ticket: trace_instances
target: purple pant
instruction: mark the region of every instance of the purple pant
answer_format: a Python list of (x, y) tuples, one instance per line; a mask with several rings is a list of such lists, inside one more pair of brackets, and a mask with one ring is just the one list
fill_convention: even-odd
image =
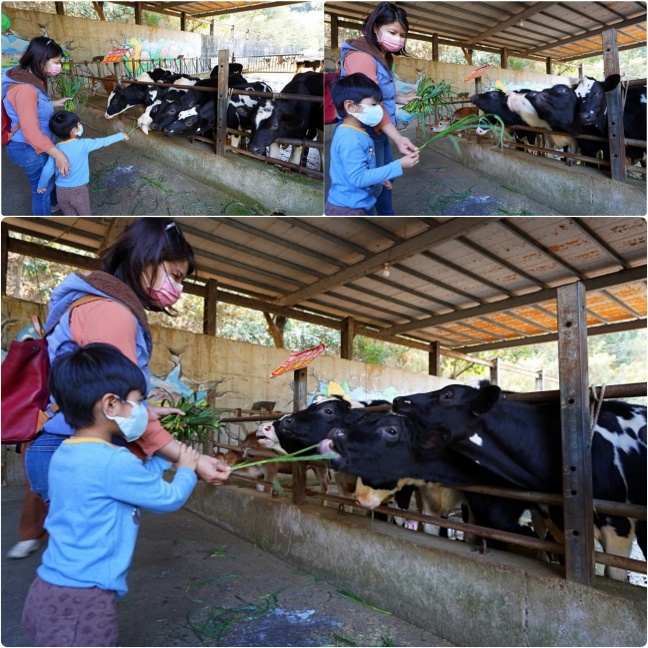
[(368, 215), (368, 213), (365, 209), (361, 208), (353, 208), (338, 206), (333, 204), (326, 201), (325, 206), (325, 215), (331, 216), (352, 215)]
[(33, 642), (33, 646), (79, 646), (83, 647), (106, 646), (117, 646), (118, 628), (115, 592), (94, 587), (90, 588), (76, 588), (51, 585), (37, 576), (29, 589), (24, 608), (22, 621), (24, 630)]
[(90, 204), (90, 197), (88, 184), (77, 187), (57, 187), (58, 202), (64, 215), (78, 215), (83, 216), (92, 215)]

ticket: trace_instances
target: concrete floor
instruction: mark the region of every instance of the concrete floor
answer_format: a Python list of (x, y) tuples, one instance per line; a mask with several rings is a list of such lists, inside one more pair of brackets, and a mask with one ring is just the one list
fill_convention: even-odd
[[(185, 510), (165, 515), (145, 514), (128, 582), (131, 591), (119, 602), (120, 646), (448, 646), (452, 644), (386, 613), (362, 604), (363, 592), (349, 592), (310, 573), (298, 569), (234, 535)], [(25, 596), (39, 564), (42, 550), (20, 560), (7, 559), (6, 553), (16, 540), (23, 493), (22, 487), (2, 487), (2, 637), (3, 646), (29, 646), (30, 642), (22, 630), (20, 620)]]
[[(517, 215), (533, 216), (538, 215), (557, 215), (556, 211), (520, 193), (500, 182), (470, 169), (428, 147), (421, 151), (419, 164), (408, 170), (394, 182), (393, 195), (394, 213), (400, 216), (445, 216), (494, 215), (498, 216)], [(416, 119), (402, 132), (417, 145)], [(333, 127), (326, 126), (326, 160), (329, 160), (330, 141), (333, 135)], [(401, 157), (397, 150), (392, 146), (394, 159)]]

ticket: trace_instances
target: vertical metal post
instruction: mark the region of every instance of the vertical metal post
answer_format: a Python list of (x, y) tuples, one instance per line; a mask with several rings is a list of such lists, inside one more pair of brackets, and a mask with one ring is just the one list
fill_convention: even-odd
[(229, 100), (228, 91), (229, 50), (218, 50), (218, 91), (216, 115), (216, 155), (224, 156), (225, 150), (226, 127), (227, 121), (227, 109)]
[(595, 576), (591, 456), (591, 436), (589, 428), (588, 361), (587, 355), (586, 304), (586, 291), (581, 281), (557, 288), (559, 370), (562, 442), (562, 462), (564, 513), (566, 578), (589, 585), (593, 582)]
[[(293, 411), (297, 411), (305, 408), (307, 404), (307, 367), (294, 371), (294, 386)], [(293, 488), (292, 495), (293, 503), (299, 505), (305, 503), (306, 472), (305, 467), (303, 462), (293, 462)]]
[[(620, 84), (613, 90), (606, 93), (608, 125), (608, 133), (610, 150), (611, 176), (613, 180), (626, 182), (625, 140), (624, 131), (621, 85)], [(619, 74), (618, 50), (616, 32), (615, 28), (602, 32), (602, 38), (604, 58), (604, 73), (606, 78), (612, 74)]]

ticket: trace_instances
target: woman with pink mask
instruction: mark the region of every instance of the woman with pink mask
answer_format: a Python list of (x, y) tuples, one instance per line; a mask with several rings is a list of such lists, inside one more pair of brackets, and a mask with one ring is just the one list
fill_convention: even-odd
[(63, 50), (55, 41), (42, 36), (32, 39), (18, 65), (7, 70), (2, 76), (2, 97), (5, 110), (11, 122), (11, 138), (6, 148), (10, 159), (24, 170), (30, 183), (32, 195), (32, 215), (49, 215), (58, 209), (53, 177), (44, 193), (37, 192), (41, 172), (50, 156), (55, 160), (57, 170), (65, 177), (69, 171), (69, 163), (66, 155), (55, 146), (49, 124), (55, 108), (60, 107), (70, 98), (66, 97), (52, 101), (48, 93), (47, 79), (61, 73)]
[[(345, 41), (341, 49), (341, 78), (356, 73), (363, 73), (379, 85), (383, 95), (382, 106), (384, 114), (382, 120), (375, 126), (364, 125), (364, 129), (373, 138), (377, 168), (393, 162), (390, 141), (394, 143), (401, 154), (406, 155), (416, 150), (416, 145), (396, 130), (396, 104), (408, 104), (415, 96), (397, 95), (393, 70), (394, 65), (393, 54), (406, 55), (405, 44), (409, 27), (406, 12), (393, 3), (383, 2), (376, 7), (373, 12), (366, 17), (363, 24), (363, 36)], [(375, 208), (377, 215), (389, 216), (394, 214), (392, 203), (392, 182), (388, 181), (376, 187), (376, 200)]]
[[(51, 363), (59, 354), (96, 342), (110, 343), (139, 366), (149, 385), (149, 366), (152, 350), (152, 339), (146, 311), (164, 312), (173, 316), (173, 307), (182, 295), (182, 280), (196, 269), (193, 251), (177, 224), (170, 219), (149, 217), (135, 220), (111, 246), (100, 253), (101, 269), (87, 275), (72, 273), (55, 289), (50, 300), (46, 329), (56, 325), (48, 338), (48, 349)], [(54, 413), (26, 452), (25, 469), (32, 490), (48, 502), (48, 470), (52, 455), (63, 441), (73, 433), (61, 413)], [(156, 454), (171, 462), (177, 462), (181, 445), (161, 425), (158, 419), (166, 414), (180, 411), (171, 408), (148, 405), (148, 424), (142, 437), (126, 446), (139, 457)], [(196, 472), (207, 482), (220, 483), (229, 478), (229, 467), (211, 456), (201, 455)], [(101, 380), (101, 367), (97, 367), (97, 380)]]

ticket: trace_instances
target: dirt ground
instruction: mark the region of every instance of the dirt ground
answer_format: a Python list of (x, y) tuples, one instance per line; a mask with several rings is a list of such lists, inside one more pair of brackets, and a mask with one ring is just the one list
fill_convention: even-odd
[[(128, 578), (130, 590), (118, 605), (121, 646), (451, 646), (448, 642), (362, 602), (364, 592), (348, 592), (318, 578), (317, 574), (301, 571), (266, 552), (262, 547), (253, 545), (185, 510), (165, 515), (144, 514), (132, 568)], [(5, 554), (17, 539), (23, 489), (19, 487), (2, 487), (2, 645), (7, 646), (29, 646), (30, 642), (22, 630), (20, 619), (26, 594), (40, 560), (42, 549), (22, 560), (9, 560)]]
[[(557, 212), (519, 193), (500, 182), (469, 169), (429, 148), (425, 148), (420, 153), (420, 162), (413, 169), (405, 170), (404, 174), (395, 180), (393, 191), (394, 214), (404, 216), (427, 216), (522, 215), (526, 216), (545, 215), (557, 215)], [(416, 143), (416, 120), (412, 120), (412, 124), (402, 132)], [(394, 159), (401, 157), (396, 148), (392, 147)], [(331, 141), (327, 141), (327, 159)], [(332, 138), (332, 129), (327, 131)]]

